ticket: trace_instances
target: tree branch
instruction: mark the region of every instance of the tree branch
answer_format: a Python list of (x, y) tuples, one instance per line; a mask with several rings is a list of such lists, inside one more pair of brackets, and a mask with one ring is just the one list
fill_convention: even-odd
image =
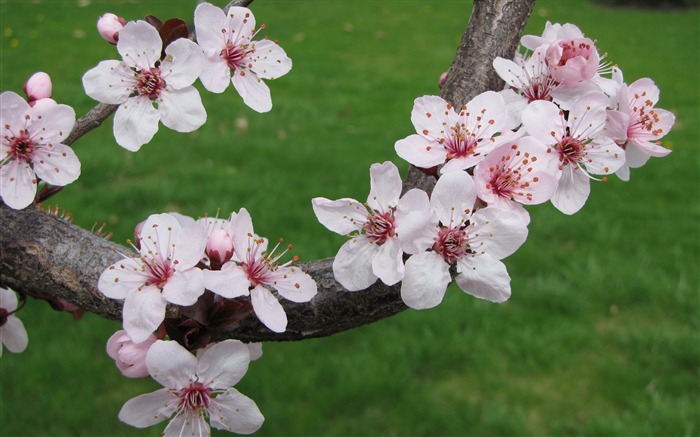
[[(0, 282), (19, 291), (51, 294), (105, 318), (121, 320), (122, 302), (108, 299), (97, 290), (98, 277), (106, 267), (122, 258), (122, 254), (135, 257), (134, 251), (108, 241), (53, 216), (35, 209), (15, 210), (0, 204)], [(246, 317), (234, 330), (224, 333), (225, 337), (247, 341), (294, 340), (324, 336), (367, 324), (394, 315), (406, 309), (400, 297), (400, 284), (388, 288), (379, 282), (366, 290), (352, 293), (345, 290), (333, 279), (332, 258), (300, 264), (318, 283), (318, 294), (311, 302), (300, 304), (281, 299), (288, 318), (287, 332), (280, 334), (272, 333), (253, 316)], [(456, 106), (460, 106), (477, 94), (490, 89), (502, 89), (503, 83), (492, 68), (492, 61), (496, 56), (511, 57), (516, 49), (519, 38), (534, 4), (534, 0), (476, 0), (469, 23), (449, 72), (442, 96)], [(111, 105), (98, 105), (78, 121), (67, 142), (71, 143), (103, 122), (116, 108)], [(431, 192), (435, 179), (412, 167), (404, 182), (404, 189), (415, 187)], [(169, 308), (170, 315), (176, 315), (178, 308)], [(230, 3), (247, 4), (251, 1), (243, 0)]]

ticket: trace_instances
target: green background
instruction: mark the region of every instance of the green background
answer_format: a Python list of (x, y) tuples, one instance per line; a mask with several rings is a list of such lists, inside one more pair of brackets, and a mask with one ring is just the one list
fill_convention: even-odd
[[(697, 10), (646, 10), (601, 8), (584, 1), (549, 1), (537, 3), (526, 32), (540, 35), (546, 21), (576, 23), (624, 73), (627, 82), (650, 76), (662, 90), (658, 106), (676, 113), (676, 126), (663, 142), (674, 152), (633, 171), (628, 184), (612, 176), (608, 183), (595, 183), (586, 207), (574, 216), (564, 216), (548, 204), (531, 208), (530, 239), (506, 262), (512, 279), (513, 297), (502, 306), (479, 301), (451, 287), (439, 308), (423, 311), (408, 311), (387, 320), (327, 338), (294, 343), (269, 343), (237, 388), (256, 402), (267, 419), (258, 435), (699, 435), (700, 339), (698, 333), (700, 215), (699, 118), (700, 17)], [(134, 155), (115, 145), (109, 121), (74, 144), (82, 165), (82, 176), (54, 199), (85, 229), (104, 221), (117, 242), (124, 243), (137, 223), (153, 213), (173, 211), (195, 216), (249, 209), (259, 234), (273, 239), (284, 236), (303, 260), (333, 256), (344, 240), (317, 223), (309, 202), (313, 196), (367, 198), (370, 164), (390, 160), (406, 171), (407, 165), (394, 154), (393, 143), (413, 132), (409, 114), (415, 97), (438, 93), (437, 79), (449, 66), (470, 13), (469, 1), (348, 1), (257, 0), (251, 7), (266, 36), (278, 40), (295, 63), (291, 73), (271, 83), (273, 111), (260, 115), (247, 108), (231, 87), (220, 96), (202, 91), (209, 122), (192, 134), (180, 134), (161, 127), (153, 142)], [(31, 301), (18, 315), (28, 329), (29, 347), (20, 355), (5, 352), (0, 360), (0, 436), (74, 436), (159, 435), (165, 424), (140, 431), (119, 423), (117, 413), (127, 399), (160, 387), (153, 380), (125, 380), (104, 352), (105, 342), (120, 325), (91, 315), (78, 322), (38, 301)], [(98, 16), (109, 11), (131, 20), (150, 15), (191, 19), (195, 1), (32, 1), (0, 0), (0, 90), (20, 92), (23, 84), (34, 71), (47, 71), (54, 80), (54, 98), (83, 114), (96, 103), (82, 93), (81, 75), (102, 60), (119, 58), (114, 48), (100, 39), (94, 28)]]

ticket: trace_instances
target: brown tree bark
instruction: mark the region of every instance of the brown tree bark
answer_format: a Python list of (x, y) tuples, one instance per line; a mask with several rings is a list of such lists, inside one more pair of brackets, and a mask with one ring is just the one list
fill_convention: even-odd
[[(50, 294), (79, 306), (102, 317), (121, 321), (122, 302), (106, 298), (97, 289), (98, 278), (105, 268), (124, 256), (136, 256), (132, 250), (105, 240), (89, 232), (36, 209), (13, 210), (0, 203), (0, 283), (19, 291)], [(225, 333), (225, 337), (251, 341), (283, 341), (326, 336), (392, 316), (406, 309), (400, 297), (400, 284), (390, 287), (378, 282), (365, 291), (347, 292), (333, 278), (331, 258), (299, 264), (317, 281), (318, 294), (311, 302), (300, 304), (281, 299), (288, 318), (287, 332), (280, 334), (274, 333), (261, 324), (255, 316), (248, 316), (234, 329)], [(515, 53), (520, 36), (534, 5), (535, 0), (476, 0), (465, 32), (447, 76), (441, 97), (459, 107), (483, 91), (502, 89), (503, 83), (492, 68), (492, 60), (498, 56), (509, 58)], [(116, 110), (116, 106), (100, 104), (79, 120), (66, 143), (70, 144), (99, 125)], [(404, 190), (415, 187), (431, 192), (435, 179), (412, 167), (404, 181)], [(228, 3), (246, 5), (253, 0), (243, 0)], [(178, 309), (168, 308), (169, 314), (174, 315)]]

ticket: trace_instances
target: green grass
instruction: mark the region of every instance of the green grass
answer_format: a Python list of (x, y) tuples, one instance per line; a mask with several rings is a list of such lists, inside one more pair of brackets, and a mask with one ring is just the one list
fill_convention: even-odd
[[(700, 208), (700, 87), (700, 22), (698, 10), (648, 11), (597, 8), (584, 1), (539, 1), (526, 32), (540, 34), (546, 21), (577, 23), (624, 72), (627, 82), (650, 76), (661, 88), (660, 106), (676, 113), (677, 123), (665, 142), (674, 152), (633, 172), (629, 184), (615, 179), (595, 185), (586, 207), (572, 218), (547, 205), (531, 208), (530, 238), (518, 252), (506, 260), (512, 279), (513, 298), (501, 306), (478, 301), (451, 287), (442, 305), (429, 311), (408, 311), (390, 319), (327, 338), (294, 343), (269, 343), (237, 388), (255, 400), (267, 419), (259, 435), (611, 435), (690, 436), (700, 434), (699, 242)], [(111, 120), (75, 144), (83, 175), (55, 199), (85, 228), (104, 221), (120, 243), (130, 236), (134, 225), (153, 213), (173, 210), (192, 215), (249, 208), (259, 234), (292, 242), (303, 260), (333, 256), (343, 240), (317, 223), (309, 204), (314, 196), (364, 198), (367, 194), (369, 164), (389, 160), (406, 169), (393, 150), (393, 143), (414, 131), (409, 118), (414, 97), (438, 93), (437, 79), (448, 67), (470, 12), (466, 2), (257, 0), (252, 7), (258, 22), (267, 24), (266, 35), (279, 40), (295, 63), (291, 73), (271, 84), (274, 108), (262, 116), (246, 108), (231, 89), (222, 95), (202, 94), (210, 119), (196, 134), (178, 134), (162, 127), (154, 140), (135, 155), (118, 147), (111, 136)], [(0, 360), (0, 436), (74, 436), (159, 435), (164, 425), (140, 431), (119, 423), (116, 414), (127, 399), (158, 387), (152, 380), (125, 380), (104, 352), (105, 341), (120, 325), (88, 315), (78, 323), (34, 300), (19, 314), (30, 334), (29, 348), (17, 356), (6, 352)], [(80, 116), (95, 104), (82, 93), (81, 75), (101, 60), (117, 57), (115, 50), (96, 36), (93, 23), (107, 10), (132, 20), (149, 14), (190, 18), (195, 1), (36, 1), (0, 0), (0, 89), (21, 92), (22, 83), (36, 70), (52, 75), (56, 101), (72, 105)]]

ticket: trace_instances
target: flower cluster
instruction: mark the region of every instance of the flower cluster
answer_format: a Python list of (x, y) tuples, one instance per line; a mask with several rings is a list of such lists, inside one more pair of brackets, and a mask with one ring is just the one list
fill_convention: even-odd
[[(513, 60), (495, 58), (493, 66), (508, 86), (501, 92), (486, 91), (458, 109), (437, 95), (416, 98), (410, 118), (417, 132), (394, 143), (398, 155), (413, 165), (439, 178), (431, 195), (414, 188), (400, 197), (402, 187), (397, 168), (389, 162), (371, 165), (371, 190), (366, 205), (352, 199), (313, 198), (312, 204), (319, 222), (332, 231), (349, 237), (333, 261), (335, 279), (350, 292), (365, 289), (379, 279), (388, 286), (401, 282), (401, 297), (408, 306), (419, 309), (432, 307), (440, 303), (452, 278), (463, 291), (491, 302), (505, 302), (510, 296), (510, 278), (501, 260), (514, 252), (525, 242), (530, 216), (524, 206), (549, 202), (566, 215), (575, 213), (585, 204), (590, 192), (590, 181), (616, 172), (623, 180), (629, 179), (629, 168), (639, 167), (651, 156), (664, 156), (670, 152), (657, 142), (674, 125), (673, 113), (655, 107), (660, 92), (649, 78), (626, 85), (618, 68), (607, 68), (593, 43), (575, 25), (548, 23), (542, 36), (526, 35), (521, 41), (527, 52)], [(611, 78), (600, 75), (611, 72)]]
[(160, 121), (168, 128), (181, 132), (191, 132), (204, 125), (207, 116), (198, 91), (192, 84), (199, 78), (206, 89), (215, 93), (222, 93), (231, 82), (246, 104), (257, 112), (268, 112), (272, 107), (270, 90), (261, 79), (275, 79), (290, 71), (292, 63), (280, 45), (267, 39), (252, 41), (260, 29), (255, 29), (255, 20), (250, 10), (243, 7), (230, 7), (227, 12), (208, 3), (201, 3), (195, 11), (194, 18), (197, 43), (186, 38), (186, 29), (182, 37), (172, 40), (162, 35), (150, 22), (142, 21), (128, 22), (112, 14), (104, 14), (98, 22), (98, 29), (103, 38), (115, 45), (123, 60), (104, 60), (84, 75), (82, 80), (86, 95), (102, 103), (120, 105), (115, 115), (113, 131), (118, 144), (128, 150), (137, 151), (155, 136)]
[[(207, 415), (214, 427), (241, 433), (255, 432), (262, 423), (262, 416), (253, 402), (230, 387), (242, 377), (250, 360), (261, 356), (259, 345), (245, 345), (234, 340), (213, 344), (213, 335), (233, 328), (243, 318), (253, 312), (272, 332), (285, 332), (288, 320), (283, 307), (271, 290), (292, 302), (309, 302), (317, 293), (316, 283), (309, 275), (294, 265), (298, 256), (284, 263), (280, 260), (292, 246), (288, 245), (278, 252), (281, 242), (268, 250), (268, 240), (255, 234), (248, 210), (243, 209), (226, 219), (206, 217), (197, 220), (177, 213), (153, 215), (136, 227), (133, 246), (140, 256), (127, 257), (109, 266), (100, 277), (97, 287), (106, 297), (123, 300), (123, 329), (114, 334), (107, 343), (107, 351), (127, 378), (151, 376), (167, 388), (126, 402), (119, 419), (136, 427), (150, 426), (176, 414), (165, 431), (166, 435), (208, 433)], [(182, 317), (166, 318), (167, 303), (180, 305)], [(190, 351), (202, 350), (199, 364)], [(168, 335), (171, 341), (161, 341)]]

